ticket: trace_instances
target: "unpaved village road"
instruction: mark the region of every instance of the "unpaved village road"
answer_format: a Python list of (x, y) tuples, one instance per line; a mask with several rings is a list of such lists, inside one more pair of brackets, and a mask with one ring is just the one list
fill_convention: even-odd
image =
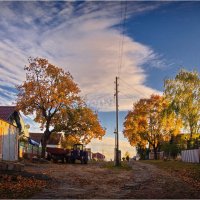
[(163, 198), (167, 199), (171, 198), (180, 199), (200, 199), (200, 191), (194, 188), (176, 177), (171, 176), (170, 174), (159, 169), (152, 165), (139, 162), (131, 162), (132, 170), (120, 170), (103, 168), (98, 164), (90, 164), (86, 165), (76, 164), (73, 165), (69, 164), (31, 164), (26, 166), (26, 170), (30, 172), (42, 173), (51, 177), (55, 180), (52, 187), (45, 189), (41, 192), (36, 194), (31, 198), (38, 199), (52, 198), (55, 199), (66, 199), (71, 198), (75, 199), (79, 198), (90, 199), (131, 199), (140, 198), (144, 199), (148, 198), (155, 199), (159, 199)]

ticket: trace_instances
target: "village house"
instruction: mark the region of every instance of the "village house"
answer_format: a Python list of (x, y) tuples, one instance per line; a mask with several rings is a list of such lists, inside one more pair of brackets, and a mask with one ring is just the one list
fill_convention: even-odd
[(17, 161), (18, 159), (18, 141), (19, 129), (15, 126), (11, 124), (4, 120), (0, 119), (0, 160), (11, 161)]
[(19, 137), (22, 135), (28, 135), (28, 128), (25, 124), (19, 112), (20, 111), (17, 111), (15, 106), (0, 106), (0, 160), (10, 161), (14, 161), (18, 160), (19, 152)]
[[(41, 138), (42, 140), (43, 133), (38, 133), (30, 132), (29, 135), (28, 140), (30, 142), (26, 144), (24, 148), (25, 148), (23, 152), (23, 157), (28, 158), (30, 158), (36, 156), (40, 156), (41, 152), (41, 146), (42, 148), (41, 142)], [(62, 140), (64, 137), (64, 133), (55, 133), (51, 135), (50, 138), (47, 142), (47, 148), (62, 148), (62, 143), (61, 145)]]
[[(61, 148), (62, 146), (61, 144), (64, 137), (64, 133), (56, 133), (55, 135), (55, 133), (51, 135), (50, 138), (47, 142), (47, 147), (52, 148)], [(36, 133), (30, 132), (29, 135), (30, 139), (34, 140), (36, 142), (41, 146), (41, 141), (43, 134), (44, 133)]]
[(102, 154), (98, 152), (96, 153), (92, 153), (92, 159), (96, 160), (97, 161), (104, 161), (105, 160), (105, 156)]

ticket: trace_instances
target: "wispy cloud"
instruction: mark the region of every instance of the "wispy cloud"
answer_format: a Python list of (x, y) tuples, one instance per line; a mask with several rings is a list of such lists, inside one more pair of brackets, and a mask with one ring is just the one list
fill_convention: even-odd
[[(122, 38), (122, 32), (117, 26), (122, 22), (121, 13), (124, 3), (116, 2), (16, 2), (0, 2), (0, 37), (3, 38), (0, 42), (0, 86), (8, 86), (14, 88), (16, 84), (20, 84), (25, 78), (25, 73), (23, 69), (29, 56), (46, 58), (55, 65), (62, 67), (73, 75), (75, 80), (79, 85), (82, 91), (82, 95), (86, 97), (88, 104), (100, 110), (104, 110), (108, 111), (114, 109), (114, 101), (113, 97), (114, 89), (114, 79), (118, 72), (119, 60), (119, 44)], [(136, 42), (133, 38), (124, 35), (123, 59), (120, 77), (131, 85), (136, 86), (145, 96), (159, 92), (144, 85), (147, 75), (143, 66), (146, 63), (154, 61), (158, 65), (162, 62), (151, 48), (143, 44)], [(127, 18), (139, 14), (155, 9), (160, 5), (159, 3), (149, 4), (151, 3), (128, 2)], [(133, 101), (141, 97), (142, 95), (125, 87), (122, 89), (124, 94), (134, 96), (134, 98), (125, 101), (121, 100), (120, 107), (121, 110), (131, 109)], [(0, 96), (1, 103), (10, 102), (14, 100), (15, 96), (12, 92), (11, 97)], [(3, 88), (1, 92), (6, 94), (10, 92)]]

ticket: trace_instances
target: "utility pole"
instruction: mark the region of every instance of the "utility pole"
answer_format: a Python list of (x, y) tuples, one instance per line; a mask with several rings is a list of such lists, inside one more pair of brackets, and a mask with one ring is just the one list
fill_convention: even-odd
[(116, 88), (116, 94), (115, 92), (116, 100), (116, 130), (115, 134), (116, 134), (115, 154), (116, 161), (115, 166), (119, 166), (120, 165), (119, 158), (119, 144), (118, 129), (118, 106), (119, 108), (118, 101), (118, 77), (116, 77), (116, 82), (115, 80)]

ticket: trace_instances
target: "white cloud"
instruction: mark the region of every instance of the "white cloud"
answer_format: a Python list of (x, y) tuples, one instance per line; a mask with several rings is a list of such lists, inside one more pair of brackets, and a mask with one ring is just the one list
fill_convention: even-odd
[[(121, 2), (115, 2), (83, 2), (78, 4), (70, 2), (0, 2), (0, 37), (4, 38), (0, 43), (0, 48), (1, 52), (0, 59), (0, 85), (10, 86), (15, 87), (16, 84), (20, 84), (25, 78), (24, 66), (28, 64), (27, 59), (29, 56), (46, 58), (55, 65), (62, 67), (73, 75), (75, 80), (79, 85), (82, 91), (82, 96), (87, 96), (87, 100), (90, 105), (100, 110), (109, 111), (115, 109), (114, 102), (114, 81), (119, 69), (119, 45), (122, 39), (122, 34), (120, 30), (114, 27), (121, 22)], [(153, 61), (159, 64), (158, 57), (151, 48), (143, 44), (137, 42), (132, 38), (125, 35), (124, 40), (122, 66), (120, 72), (121, 79), (125, 80), (131, 86), (137, 87), (140, 93), (120, 84), (120, 89), (126, 97), (134, 96), (133, 99), (120, 99), (120, 110), (127, 110), (132, 108), (132, 103), (139, 98), (160, 92), (145, 86), (147, 75), (142, 67), (146, 63)], [(128, 17), (139, 14), (157, 8), (159, 4), (148, 4), (129, 2), (127, 16)], [(4, 103), (4, 98), (2, 95), (0, 101)], [(9, 101), (13, 101), (13, 94)]]
[[(106, 160), (110, 160), (110, 159), (114, 160), (114, 153), (115, 143), (115, 139), (111, 137), (103, 137), (103, 140), (93, 139), (91, 143), (87, 145), (87, 147), (92, 149), (90, 150), (94, 153), (98, 152), (104, 154), (106, 158)], [(123, 140), (119, 140), (119, 150), (121, 150), (121, 159), (125, 154), (127, 151), (130, 155), (130, 157), (132, 157), (136, 155), (136, 151), (135, 147), (130, 146), (130, 145), (127, 141)]]

